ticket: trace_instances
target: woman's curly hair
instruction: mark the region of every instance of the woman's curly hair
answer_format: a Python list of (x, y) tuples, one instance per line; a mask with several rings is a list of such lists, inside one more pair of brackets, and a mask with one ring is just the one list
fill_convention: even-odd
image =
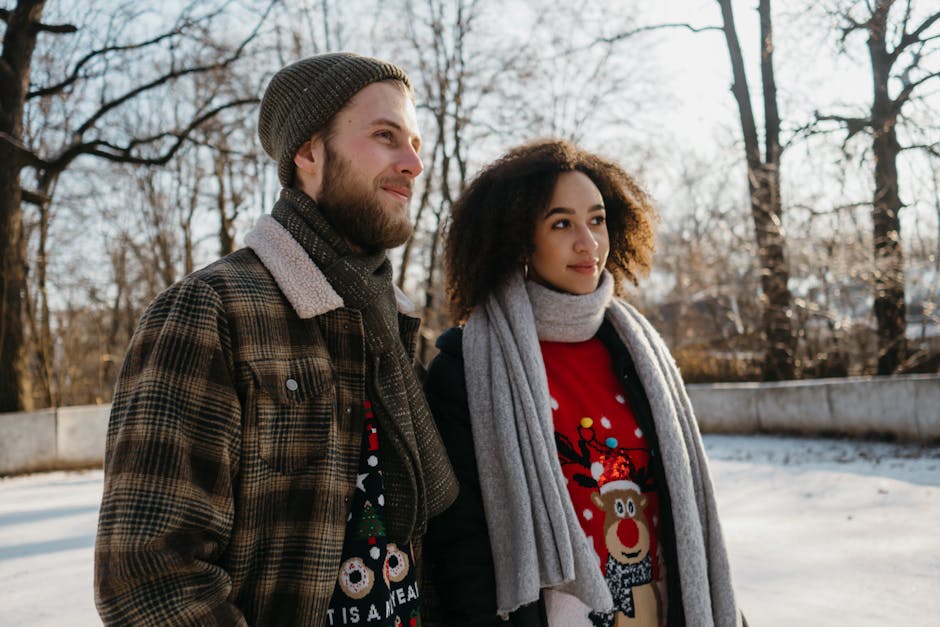
[(475, 177), (453, 205), (445, 236), (445, 269), (451, 314), (457, 322), (464, 322), (475, 307), (484, 303), (490, 294), (505, 282), (532, 252), (536, 221), (542, 215), (551, 199), (558, 176), (562, 172), (579, 171), (588, 176), (598, 188), (604, 200), (610, 247), (606, 268), (614, 275), (617, 291), (625, 278), (636, 284), (638, 277), (649, 272), (654, 244), (654, 225), (657, 215), (651, 199), (633, 178), (618, 165), (563, 140), (541, 140), (514, 148), (501, 158), (487, 166)]

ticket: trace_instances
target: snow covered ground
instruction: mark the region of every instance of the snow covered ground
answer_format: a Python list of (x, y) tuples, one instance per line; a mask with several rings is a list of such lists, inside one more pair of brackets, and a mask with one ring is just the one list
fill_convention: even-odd
[[(880, 443), (745, 436), (705, 436), (741, 604), (752, 627), (815, 626), (940, 626), (940, 448)], [(55, 473), (0, 479), (0, 625), (38, 627), (99, 625), (92, 598), (92, 555), (102, 474), (97, 472)]]

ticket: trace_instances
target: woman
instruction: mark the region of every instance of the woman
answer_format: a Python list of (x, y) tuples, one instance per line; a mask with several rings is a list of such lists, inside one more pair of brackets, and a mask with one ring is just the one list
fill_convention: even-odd
[(448, 294), (455, 319), (466, 324), (446, 331), (437, 342), (440, 352), (429, 367), (425, 391), (462, 488), (456, 504), (431, 522), (425, 540), (426, 559), (445, 625), (665, 625), (740, 625), (704, 449), (682, 381), (664, 344), (648, 322), (619, 296), (622, 283), (649, 272), (656, 214), (647, 194), (617, 165), (562, 141), (543, 141), (516, 148), (482, 171), (454, 205), (445, 245)]

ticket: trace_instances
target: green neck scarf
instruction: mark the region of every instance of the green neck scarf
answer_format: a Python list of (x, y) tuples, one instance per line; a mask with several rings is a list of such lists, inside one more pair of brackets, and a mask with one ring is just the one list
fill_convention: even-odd
[(416, 376), (414, 367), (405, 350), (399, 333), (398, 314), (392, 279), (391, 264), (384, 251), (374, 254), (354, 254), (345, 241), (326, 219), (313, 200), (298, 190), (284, 189), (272, 212), (273, 216), (304, 249), (348, 307), (360, 311), (364, 325), (367, 362), (367, 386), (377, 414), (386, 490), (389, 537), (401, 544), (424, 534), (429, 517), (440, 513), (452, 503), (457, 493), (457, 483)]

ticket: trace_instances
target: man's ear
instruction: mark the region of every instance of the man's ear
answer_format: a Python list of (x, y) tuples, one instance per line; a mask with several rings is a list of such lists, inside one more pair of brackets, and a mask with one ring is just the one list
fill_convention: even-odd
[(322, 152), (318, 151), (320, 139), (315, 137), (301, 145), (293, 159), (295, 167), (300, 171), (312, 176), (314, 176), (322, 166)]
[(324, 167), (326, 159), (324, 143), (320, 135), (316, 135), (300, 146), (293, 159), (295, 167), (295, 186), (313, 199), (318, 198), (322, 184)]

